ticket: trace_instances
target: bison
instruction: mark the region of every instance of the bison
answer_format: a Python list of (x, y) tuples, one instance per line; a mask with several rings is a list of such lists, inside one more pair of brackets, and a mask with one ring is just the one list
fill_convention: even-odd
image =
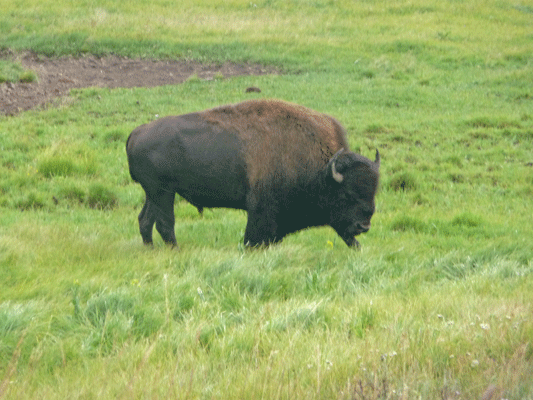
[(138, 217), (141, 236), (145, 244), (151, 244), (154, 223), (163, 240), (170, 245), (177, 246), (175, 234), (174, 200), (177, 193), (202, 211), (203, 207), (222, 207), (247, 210), (248, 218), (244, 236), (244, 244), (250, 246), (268, 245), (282, 240), (286, 235), (309, 227), (330, 225), (348, 246), (359, 247), (356, 236), (369, 230), (371, 218), (375, 210), (374, 198), (378, 187), (380, 156), (376, 149), (375, 162), (349, 150), (344, 128), (332, 117), (295, 104), (277, 100), (249, 100), (241, 103), (178, 116), (168, 116), (138, 127), (129, 136), (126, 147), (130, 173), (133, 180), (139, 183), (146, 193), (146, 201)]

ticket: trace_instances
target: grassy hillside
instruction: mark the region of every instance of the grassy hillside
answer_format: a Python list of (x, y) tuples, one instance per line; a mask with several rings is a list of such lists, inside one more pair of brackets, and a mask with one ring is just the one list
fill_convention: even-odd
[[(51, 56), (110, 53), (138, 57), (253, 62), (280, 67), (288, 74), (211, 80), (192, 79), (182, 85), (145, 89), (76, 89), (49, 108), (0, 119), (0, 398), (101, 398), (339, 399), (478, 398), (492, 390), (494, 398), (533, 399), (533, 234), (531, 211), (533, 203), (533, 8), (528, 2), (384, 1), (269, 1), (151, 2), (2, 2), (0, 18), (0, 49), (29, 49)], [(349, 250), (331, 228), (310, 229), (288, 237), (278, 246), (253, 252), (241, 246), (246, 220), (244, 211), (208, 209), (201, 218), (194, 207), (180, 200), (176, 207), (178, 252), (165, 247), (156, 233), (154, 250), (143, 248), (136, 220), (143, 203), (143, 190), (130, 181), (125, 154), (125, 140), (134, 127), (163, 115), (183, 113), (254, 97), (278, 97), (335, 115), (347, 128), (352, 149), (370, 158), (378, 147), (382, 156), (382, 178), (372, 230), (360, 238), (361, 251)], [(251, 85), (261, 87), (261, 94), (243, 93)]]

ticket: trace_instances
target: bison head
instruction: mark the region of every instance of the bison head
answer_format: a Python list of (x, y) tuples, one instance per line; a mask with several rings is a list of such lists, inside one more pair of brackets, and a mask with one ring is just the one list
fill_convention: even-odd
[(371, 224), (370, 220), (375, 210), (375, 203), (374, 198), (378, 187), (380, 159), (379, 153), (376, 149), (375, 162), (353, 152), (342, 149), (331, 158), (328, 164), (327, 173), (328, 178), (330, 211), (330, 224), (349, 247), (358, 247), (359, 243), (354, 236), (367, 232), (370, 228)]

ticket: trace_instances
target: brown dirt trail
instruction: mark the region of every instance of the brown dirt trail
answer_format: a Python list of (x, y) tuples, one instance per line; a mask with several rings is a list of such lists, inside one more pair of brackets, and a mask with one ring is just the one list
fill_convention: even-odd
[(38, 81), (30, 83), (0, 83), (0, 114), (11, 115), (50, 103), (54, 98), (68, 95), (70, 89), (88, 87), (106, 87), (110, 88), (127, 87), (151, 87), (184, 83), (191, 75), (196, 75), (201, 79), (213, 79), (216, 74), (226, 77), (248, 75), (260, 75), (278, 72), (274, 69), (254, 64), (239, 64), (226, 62), (222, 64), (204, 64), (192, 61), (132, 59), (115, 56), (108, 56), (101, 58), (93, 56), (50, 58), (29, 52), (16, 55), (9, 52), (0, 53), (0, 59), (8, 59), (20, 62), (24, 69), (34, 70), (38, 77)]

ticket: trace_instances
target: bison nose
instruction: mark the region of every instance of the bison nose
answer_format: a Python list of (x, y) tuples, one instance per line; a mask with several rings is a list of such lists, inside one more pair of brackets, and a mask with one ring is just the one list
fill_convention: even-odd
[(370, 223), (366, 224), (359, 223), (358, 222), (357, 227), (361, 232), (361, 233), (365, 233), (369, 231), (370, 227)]

